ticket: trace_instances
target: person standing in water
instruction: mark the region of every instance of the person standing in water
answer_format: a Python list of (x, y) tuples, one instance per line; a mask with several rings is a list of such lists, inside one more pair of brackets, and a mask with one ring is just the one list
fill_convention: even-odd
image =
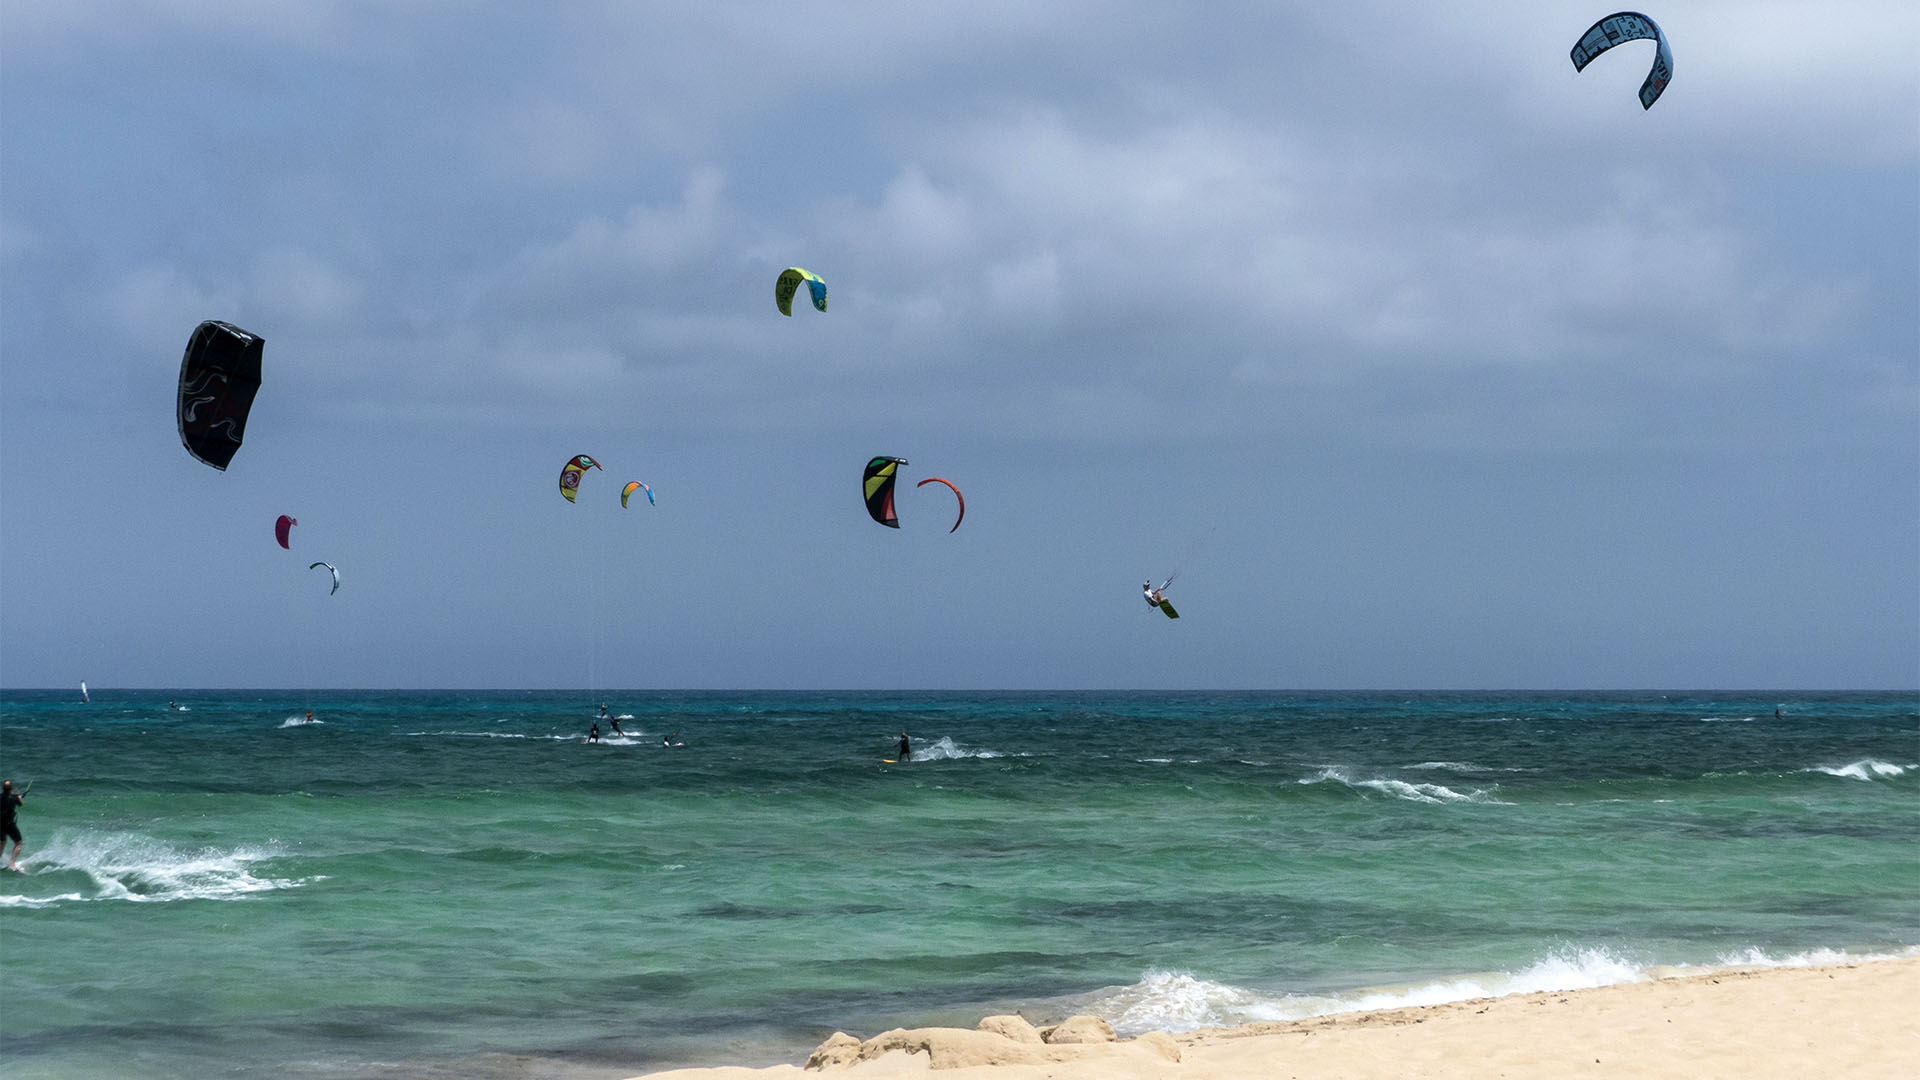
[(902, 763), (909, 762), (911, 755), (910, 742), (907, 733), (903, 731), (900, 736), (897, 748), (897, 760)]
[(18, 828), (16, 815), (24, 800), (24, 793), (15, 793), (11, 780), (0, 781), (0, 848), (9, 840), (14, 845), (6, 867), (10, 871), (17, 870), (17, 861), (22, 849), (22, 836)]

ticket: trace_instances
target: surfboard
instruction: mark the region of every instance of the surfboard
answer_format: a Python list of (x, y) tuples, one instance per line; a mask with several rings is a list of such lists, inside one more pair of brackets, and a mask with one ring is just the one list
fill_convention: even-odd
[(1163, 600), (1158, 606), (1168, 618), (1173, 619), (1179, 618), (1178, 613), (1170, 603)]
[(896, 759), (883, 759), (883, 763), (898, 763)]

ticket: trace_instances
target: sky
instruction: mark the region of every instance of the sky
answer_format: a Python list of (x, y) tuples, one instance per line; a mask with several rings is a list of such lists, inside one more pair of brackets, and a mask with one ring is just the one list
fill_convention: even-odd
[[(12, 0), (0, 7), (0, 687), (723, 688), (1914, 688), (1920, 684), (1920, 9), (1905, 0), (1684, 2), (1649, 10), (1673, 47), (1674, 81), (1650, 111), (1635, 99), (1654, 46), (1628, 42), (1575, 74), (1568, 49), (1609, 8), (1551, 0), (1307, 3), (552, 3)], [(232, 466), (216, 472), (182, 449), (174, 415), (181, 350), (201, 320), (225, 320), (265, 338), (263, 382)], [(864, 514), (860, 470), (874, 454), (904, 457), (895, 531)], [(829, 283), (829, 312), (774, 310), (773, 280), (797, 264)], [(557, 494), (560, 467), (581, 452), (600, 461), (572, 505)], [(1144, 605), (1139, 582), (1173, 577), (1174, 621)], [(658, 505), (621, 508), (619, 487), (649, 483)], [(278, 514), (297, 517), (291, 552), (272, 540)]]

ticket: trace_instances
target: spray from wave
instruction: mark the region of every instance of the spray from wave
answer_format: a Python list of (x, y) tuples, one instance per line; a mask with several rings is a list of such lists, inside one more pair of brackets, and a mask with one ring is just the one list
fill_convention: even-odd
[(1300, 785), (1336, 784), (1359, 791), (1374, 791), (1408, 801), (1433, 804), (1452, 803), (1479, 803), (1507, 805), (1486, 790), (1478, 789), (1463, 793), (1441, 784), (1411, 782), (1385, 777), (1357, 779), (1340, 767), (1326, 767), (1317, 774), (1297, 781)]
[(912, 762), (919, 763), (929, 761), (973, 758), (986, 759), (1002, 757), (1002, 753), (987, 749), (971, 750), (956, 745), (950, 737), (943, 737), (931, 743), (914, 743), (912, 747)]
[(266, 848), (184, 850), (135, 833), (56, 831), (46, 845), (23, 862), (29, 873), (22, 892), (0, 896), (0, 906), (43, 907), (58, 903), (112, 900), (149, 903), (199, 899), (222, 900), (307, 884), (307, 880), (274, 878), (254, 874), (253, 864), (281, 857), (283, 853)]
[(1914, 766), (1904, 766), (1869, 758), (1838, 766), (1819, 766), (1803, 771), (1823, 773), (1832, 776), (1869, 782), (1878, 779), (1891, 779), (1903, 776)]
[[(1822, 949), (1775, 959), (1755, 948), (1727, 954), (1710, 966), (1647, 967), (1602, 949), (1590, 948), (1547, 954), (1521, 970), (1457, 976), (1416, 984), (1367, 988), (1332, 994), (1271, 993), (1228, 985), (1179, 972), (1149, 971), (1137, 983), (1062, 1002), (1072, 1009), (1106, 1017), (1120, 1036), (1129, 1037), (1149, 1031), (1181, 1032), (1210, 1027), (1294, 1020), (1350, 1012), (1368, 1012), (1539, 992), (1576, 990), (1644, 981), (1666, 976), (1703, 974), (1730, 967), (1786, 967), (1865, 962), (1893, 957)], [(1895, 955), (1913, 955), (1919, 948)]]

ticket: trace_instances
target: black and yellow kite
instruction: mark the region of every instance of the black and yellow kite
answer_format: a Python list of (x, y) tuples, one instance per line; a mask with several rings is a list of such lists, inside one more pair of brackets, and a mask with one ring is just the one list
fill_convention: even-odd
[(871, 517), (878, 523), (891, 528), (900, 528), (895, 512), (893, 496), (898, 467), (908, 463), (905, 459), (888, 456), (876, 456), (870, 460), (866, 467), (863, 479), (863, 491), (867, 509)]

